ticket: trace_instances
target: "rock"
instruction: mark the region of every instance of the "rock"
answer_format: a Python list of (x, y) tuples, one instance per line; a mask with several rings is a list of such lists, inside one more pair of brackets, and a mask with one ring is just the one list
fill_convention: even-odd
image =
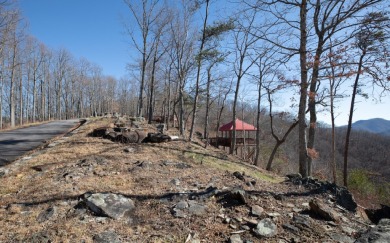
[(281, 214), (277, 212), (272, 212), (274, 213), (267, 213), (268, 216), (272, 218), (275, 218), (281, 216)]
[(293, 216), (293, 220), (294, 224), (300, 227), (301, 228), (310, 228), (311, 226), (310, 222), (308, 217), (300, 214), (297, 214)]
[(257, 205), (255, 205), (251, 207), (251, 214), (258, 217), (261, 217), (264, 211), (265, 210), (261, 207)]
[(187, 237), (185, 241), (185, 243), (200, 243), (200, 242), (199, 238), (198, 233), (190, 233)]
[(329, 235), (333, 240), (337, 242), (350, 243), (354, 243), (354, 239), (352, 239), (352, 238), (342, 234), (336, 233), (330, 233)]
[(382, 204), (380, 209), (366, 209), (365, 211), (367, 215), (367, 216), (373, 223), (378, 224), (379, 221), (384, 218), (390, 218), (390, 207)]
[(249, 226), (245, 225), (241, 225), (240, 228), (246, 231), (249, 231), (251, 228)]
[(39, 214), (37, 218), (37, 221), (40, 223), (44, 222), (48, 220), (53, 217), (56, 213), (57, 211), (56, 207), (49, 207), (49, 208)]
[(170, 183), (176, 186), (179, 186), (180, 184), (180, 180), (178, 179), (174, 179), (170, 181)]
[(245, 205), (246, 203), (246, 194), (245, 190), (238, 188), (237, 188), (230, 191), (226, 191), (216, 194), (220, 197), (217, 202), (222, 204), (224, 208), (234, 207), (236, 206)]
[(229, 241), (229, 243), (243, 243), (243, 242), (239, 234), (232, 234), (234, 235), (230, 236)]
[(299, 228), (296, 227), (290, 224), (286, 223), (287, 224), (283, 224), (282, 227), (286, 230), (290, 231), (296, 234), (299, 233)]
[(326, 205), (322, 203), (318, 200), (316, 199), (312, 199), (309, 204), (311, 212), (316, 215), (319, 216), (325, 220), (339, 222), (340, 220), (340, 215), (337, 213), (332, 209)]
[(357, 204), (352, 194), (344, 187), (336, 187), (336, 202), (341, 206), (350, 211), (355, 212), (356, 212)]
[(115, 232), (111, 231), (105, 231), (93, 237), (93, 241), (97, 243), (119, 243), (122, 241), (120, 241), (118, 236)]
[(186, 201), (181, 201), (177, 203), (175, 207), (177, 209), (182, 209), (180, 210), (188, 208), (189, 205), (188, 204)]
[(248, 225), (252, 226), (256, 226), (258, 223), (258, 221), (254, 219), (250, 219), (245, 217), (243, 217), (243, 219)]
[(254, 234), (260, 237), (272, 237), (276, 235), (277, 233), (277, 227), (273, 222), (271, 219), (268, 218), (262, 219), (258, 224), (253, 230)]
[(385, 243), (390, 242), (390, 219), (381, 219), (377, 225), (363, 234), (354, 242), (359, 243)]
[(135, 148), (127, 147), (129, 148), (125, 148), (124, 151), (124, 152), (129, 153), (134, 153), (135, 152)]
[[(1, 178), (8, 174), (9, 172), (9, 170), (7, 169), (1, 168), (0, 171), (0, 178)], [(2, 163), (1, 164), (1, 159), (0, 162), (0, 167)]]
[(302, 175), (298, 173), (296, 174), (288, 174), (285, 176), (289, 179), (286, 180), (289, 181), (293, 183), (293, 184), (300, 185), (302, 184)]
[(177, 218), (186, 218), (187, 216), (184, 211), (180, 209), (174, 208), (172, 211), (172, 215)]
[(195, 201), (189, 201), (188, 206), (189, 204), (188, 211), (189, 213), (193, 215), (201, 215), (205, 213), (206, 211), (206, 206), (200, 204)]
[(245, 181), (244, 175), (237, 171), (233, 173), (233, 177), (234, 176), (238, 179), (244, 181)]
[(132, 200), (125, 197), (121, 195), (109, 193), (98, 193), (94, 194), (85, 194), (85, 202), (89, 209), (99, 216), (107, 216), (114, 219), (118, 219), (122, 217), (127, 213), (131, 212), (135, 207), (134, 203)]
[(237, 200), (239, 203), (246, 204), (246, 192), (244, 190), (240, 189), (233, 189), (229, 194), (230, 198), (234, 200)]

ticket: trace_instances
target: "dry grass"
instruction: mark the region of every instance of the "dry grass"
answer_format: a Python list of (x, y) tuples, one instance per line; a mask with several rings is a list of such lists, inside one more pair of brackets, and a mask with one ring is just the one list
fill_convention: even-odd
[[(176, 193), (193, 190), (203, 190), (211, 184), (219, 188), (240, 186), (247, 187), (244, 183), (232, 177), (231, 172), (239, 171), (258, 180), (255, 190), (264, 190), (274, 182), (281, 182), (280, 178), (244, 164), (234, 157), (229, 157), (221, 151), (211, 148), (207, 150), (196, 144), (181, 141), (158, 144), (140, 144), (126, 145), (112, 142), (105, 139), (87, 136), (95, 128), (107, 125), (111, 120), (97, 120), (80, 127), (80, 132), (63, 140), (55, 147), (46, 149), (44, 153), (39, 153), (20, 167), (1, 178), (0, 197), (0, 227), (5, 230), (0, 231), (0, 242), (30, 242), (41, 234), (54, 242), (92, 242), (93, 236), (101, 232), (111, 230), (122, 236), (124, 241), (137, 242), (183, 242), (190, 232), (197, 232), (207, 241), (220, 241), (226, 238), (225, 234), (220, 235), (216, 233), (229, 231), (228, 226), (216, 221), (220, 208), (213, 198), (207, 202), (208, 214), (204, 216), (192, 217), (183, 220), (172, 217), (170, 209), (174, 203), (161, 200), (166, 193)], [(98, 218), (90, 214), (76, 215), (74, 207), (85, 192), (110, 192), (122, 194), (135, 200), (137, 209), (132, 217), (133, 223), (126, 220), (115, 220), (108, 218)], [(57, 208), (55, 219), (39, 223), (37, 219), (39, 214), (51, 206)], [(96, 157), (104, 159), (102, 163), (91, 167), (83, 164), (82, 160)], [(184, 169), (174, 165), (183, 163), (192, 167)], [(176, 186), (170, 182), (174, 179), (180, 179), (180, 186)], [(126, 147), (134, 148), (134, 153), (123, 152)]]

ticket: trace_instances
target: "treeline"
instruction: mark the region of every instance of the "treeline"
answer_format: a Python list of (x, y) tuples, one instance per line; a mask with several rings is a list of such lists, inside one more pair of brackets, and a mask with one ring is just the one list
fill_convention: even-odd
[[(85, 58), (75, 58), (67, 49), (52, 49), (29, 34), (25, 26), (25, 21), (12, 1), (0, 1), (0, 129), (33, 122), (55, 119), (68, 119), (78, 117), (86, 117), (107, 112), (120, 111), (125, 113), (131, 104), (127, 93), (118, 93), (118, 88), (130, 86), (128, 80), (117, 80), (113, 77), (103, 75), (102, 68)], [(123, 104), (119, 109), (118, 102)], [(131, 91), (126, 88), (126, 92)]]

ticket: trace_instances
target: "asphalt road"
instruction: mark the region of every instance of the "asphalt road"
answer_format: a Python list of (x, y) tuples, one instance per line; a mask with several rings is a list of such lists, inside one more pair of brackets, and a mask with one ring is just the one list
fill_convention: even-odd
[(19, 157), (32, 150), (42, 145), (44, 142), (67, 132), (74, 127), (79, 123), (79, 119), (72, 120), (55, 121), (48, 123), (40, 125), (12, 130), (10, 131), (0, 132), (0, 167), (13, 161)]

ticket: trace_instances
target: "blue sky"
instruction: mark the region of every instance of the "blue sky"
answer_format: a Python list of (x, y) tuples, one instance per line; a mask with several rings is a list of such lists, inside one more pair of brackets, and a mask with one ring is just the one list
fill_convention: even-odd
[(122, 0), (19, 0), (19, 5), (23, 16), (29, 24), (28, 28), (28, 32), (49, 47), (55, 49), (64, 48), (68, 50), (77, 58), (84, 57), (90, 61), (97, 64), (103, 68), (104, 74), (113, 76), (119, 78), (126, 75), (126, 64), (131, 62), (129, 37), (124, 34), (124, 28), (123, 21), (129, 12)]
[[(49, 47), (56, 49), (63, 48), (67, 49), (77, 58), (84, 57), (90, 61), (97, 64), (103, 68), (103, 74), (110, 75), (119, 78), (127, 75), (126, 67), (127, 63), (134, 63), (134, 57), (138, 56), (136, 52), (131, 53), (131, 47), (130, 38), (124, 33), (124, 29), (123, 21), (130, 18), (129, 11), (123, 0), (19, 0), (19, 5), (23, 16), (29, 24), (28, 32)], [(364, 100), (359, 98), (354, 115), (354, 121), (379, 117), (390, 120), (390, 98), (386, 97), (381, 104), (371, 100)], [(337, 110), (339, 114), (336, 120), (337, 125), (344, 125), (348, 122), (349, 106), (349, 99), (345, 99)], [(328, 112), (323, 112), (318, 114), (318, 119), (324, 122), (330, 123), (330, 116)], [(287, 109), (289, 101), (287, 100), (281, 104), (280, 109)], [(220, 12), (224, 10), (222, 6), (214, 6)]]

